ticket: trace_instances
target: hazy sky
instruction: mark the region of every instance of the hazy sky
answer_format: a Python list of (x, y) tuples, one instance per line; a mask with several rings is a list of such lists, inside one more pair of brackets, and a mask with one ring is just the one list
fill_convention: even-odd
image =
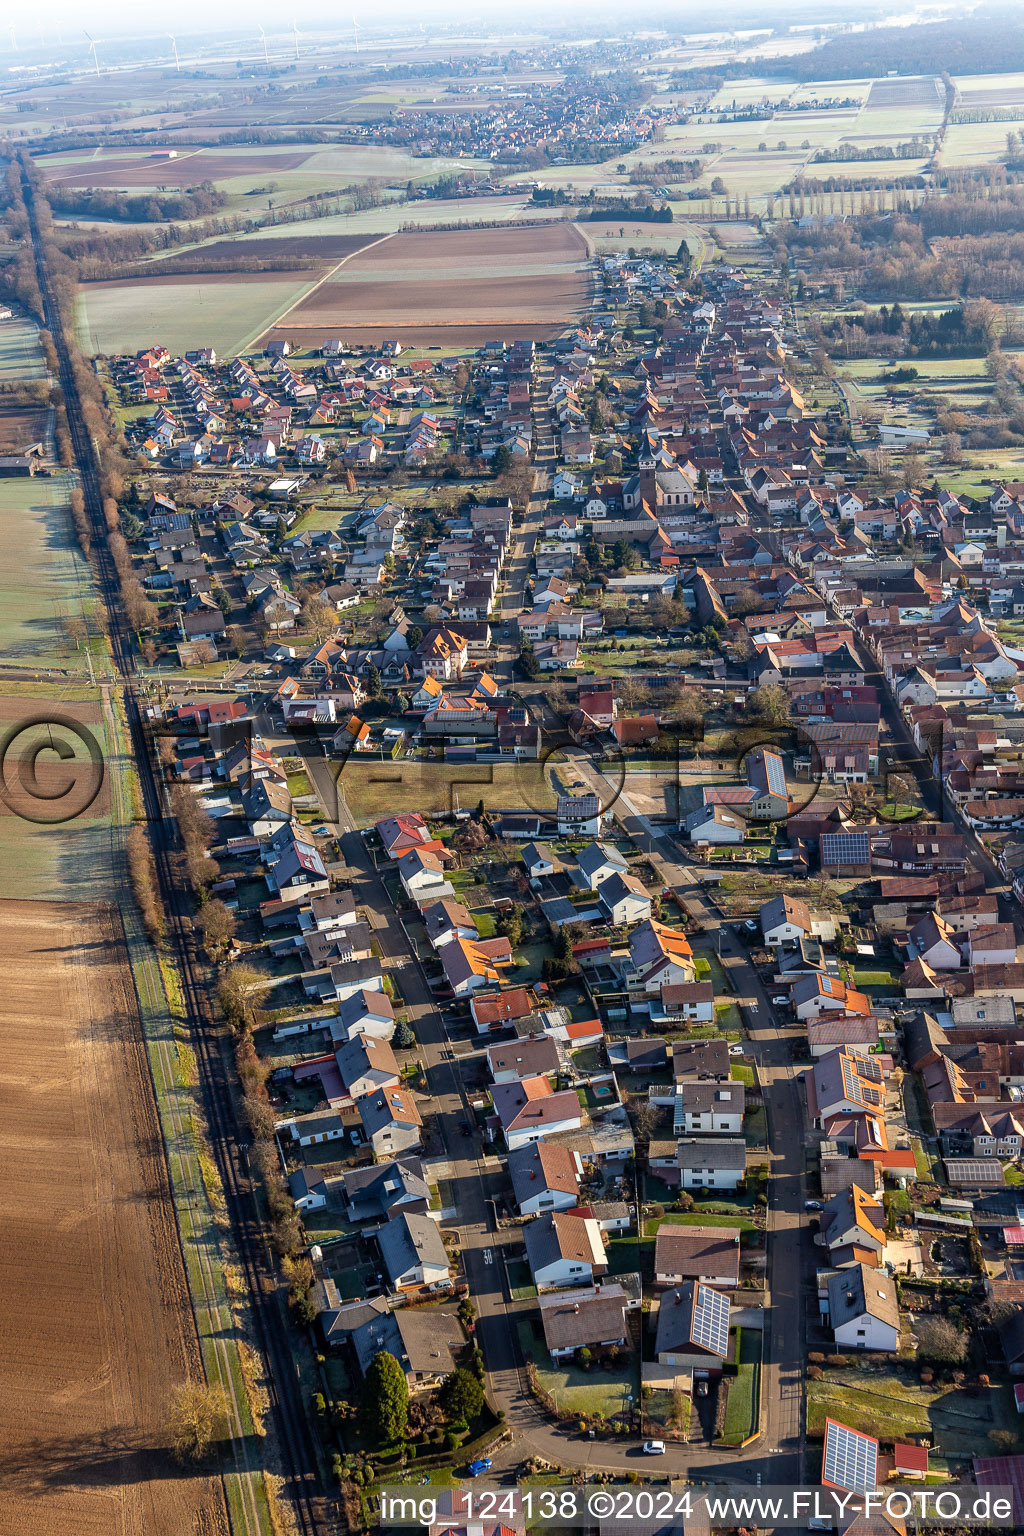
[[(380, 25), (381, 9), (353, 0), (338, 6), (326, 0), (295, 0), (283, 7), (266, 0), (220, 0), (214, 9), (207, 0), (180, 0), (156, 22), (150, 8), (140, 8), (136, 0), (47, 0), (36, 8), (6, 7), (0, 25), (0, 55), (11, 61), (10, 27), (20, 53), (37, 49), (42, 38), (48, 49), (57, 45), (58, 30), (65, 46), (84, 42), (83, 28), (96, 38), (157, 37), (172, 28), (180, 41), (184, 34), (242, 30), (254, 33), (261, 23), (269, 34), (285, 34), (294, 19), (301, 31), (347, 33), (354, 15), (364, 36)], [(656, 27), (667, 17), (697, 32), (720, 26), (778, 25), (784, 11), (788, 20), (834, 19), (841, 14), (849, 18), (861, 8), (831, 0), (786, 4), (775, 0), (734, 2), (713, 12), (698, 0), (677, 4), (640, 5), (637, 0), (622, 3), (564, 0), (554, 14), (547, 0), (526, 0), (512, 5), (508, 0), (483, 0), (471, 5), (455, 0), (435, 0), (428, 10), (410, 0), (399, 0), (386, 8), (387, 26), (418, 28), (426, 20), (428, 35), (457, 25), (464, 16), (475, 36), (482, 21), (507, 34), (530, 32), (552, 25), (565, 29), (578, 14), (585, 33), (588, 23), (630, 31)]]

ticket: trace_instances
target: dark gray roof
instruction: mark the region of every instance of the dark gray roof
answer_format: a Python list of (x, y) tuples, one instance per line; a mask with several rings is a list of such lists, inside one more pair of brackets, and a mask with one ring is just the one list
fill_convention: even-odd
[(709, 1112), (720, 1112), (724, 1114), (744, 1113), (745, 1103), (745, 1089), (742, 1083), (730, 1081), (693, 1081), (685, 1080), (678, 1084), (677, 1102), (690, 1113)]
[(710, 1138), (684, 1138), (678, 1141), (676, 1152), (676, 1163), (679, 1168), (710, 1169), (718, 1171), (744, 1171), (746, 1166), (746, 1143), (738, 1138)]
[(387, 1272), (393, 1281), (417, 1265), (426, 1264), (446, 1268), (449, 1262), (437, 1223), (425, 1215), (413, 1212), (399, 1211), (378, 1232), (377, 1237)]
[(371, 1219), (382, 1214), (400, 1198), (429, 1200), (429, 1188), (422, 1174), (422, 1166), (419, 1159), (411, 1158), (346, 1170), (341, 1177), (345, 1196), (357, 1219)]
[(674, 1076), (680, 1080), (697, 1080), (710, 1076), (723, 1079), (730, 1079), (730, 1061), (728, 1053), (728, 1042), (725, 1038), (693, 1041), (673, 1041), (671, 1061)]
[(833, 1330), (866, 1314), (899, 1330), (899, 1308), (894, 1281), (879, 1270), (860, 1264), (845, 1269), (831, 1276), (828, 1283), (829, 1320)]
[(317, 1167), (311, 1168), (299, 1168), (289, 1176), (289, 1188), (293, 1199), (297, 1200), (315, 1192), (324, 1193), (326, 1180), (323, 1170)]

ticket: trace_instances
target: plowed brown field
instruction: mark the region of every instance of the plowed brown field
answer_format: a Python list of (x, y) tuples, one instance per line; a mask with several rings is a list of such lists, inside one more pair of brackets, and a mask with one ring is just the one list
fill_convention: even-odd
[(407, 231), (388, 237), (355, 254), (276, 322), (263, 340), (287, 338), (314, 345), (325, 335), (339, 335), (348, 339), (398, 335), (415, 339), (438, 336), (454, 345), (480, 338), (524, 334), (542, 339), (556, 334), (587, 306), (593, 294), (587, 242), (572, 224), (554, 220), (535, 225), (448, 231)]
[(166, 1421), (169, 1389), (177, 1382), (199, 1374), (198, 1352), (169, 1193), (162, 1145), (132, 985), (116, 912), (104, 905), (1, 902), (0, 912), (0, 1365), (0, 1532), (13, 1536), (218, 1536), (227, 1525), (219, 1479), (178, 1472), (169, 1454)]

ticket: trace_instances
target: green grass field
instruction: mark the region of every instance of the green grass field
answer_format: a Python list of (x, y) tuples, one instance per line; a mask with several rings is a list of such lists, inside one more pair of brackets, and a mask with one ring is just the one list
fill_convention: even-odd
[(524, 1320), (517, 1325), (523, 1357), (532, 1356), (540, 1385), (553, 1397), (558, 1407), (608, 1418), (624, 1409), (627, 1394), (632, 1393), (635, 1400), (637, 1390), (635, 1371), (630, 1368), (630, 1356), (624, 1353), (610, 1372), (596, 1366), (586, 1370), (573, 1364), (552, 1362), (547, 1352), (539, 1321)]
[[(110, 899), (112, 884), (112, 849), (109, 798), (104, 789), (92, 807), (68, 822), (49, 826), (27, 821), (0, 808), (0, 899), (25, 899), (79, 901)], [(98, 703), (99, 689), (65, 682), (60, 685), (3, 683), (0, 687), (0, 708), (5, 732), (11, 723), (48, 712), (62, 714), (62, 707)], [(108, 776), (119, 767), (120, 758), (112, 759), (112, 746), (104, 721), (90, 720), (89, 727), (106, 759)], [(17, 761), (7, 764), (4, 782), (17, 784)], [(21, 755), (17, 743), (11, 750)]]
[(487, 809), (546, 809), (555, 806), (556, 796), (550, 771), (538, 764), (452, 764), (414, 760), (387, 762), (348, 759), (339, 777), (339, 788), (357, 825), (367, 825), (384, 815), (419, 810), (424, 814), (474, 808), (482, 798)]
[(18, 382), (43, 377), (44, 371), (42, 355), (38, 342), (38, 331), (35, 325), (27, 319), (16, 316), (8, 321), (0, 322), (0, 382)]
[(68, 506), (70, 479), (66, 477), (0, 479), (0, 662), (28, 669), (57, 666), (85, 672), (85, 659), (60, 644), (60, 617), (88, 617), (94, 606), (90, 572), (75, 542)]
[(110, 285), (83, 285), (79, 295), (78, 330), (80, 345), (90, 353), (129, 353), (158, 340), (178, 355), (190, 348), (209, 344), (228, 356), (243, 350), (314, 284), (314, 273), (297, 278), (286, 275), (259, 282), (243, 278), (155, 282), (128, 281)]
[(738, 1331), (737, 1348), (737, 1376), (728, 1379), (728, 1394), (722, 1439), (725, 1444), (738, 1445), (757, 1429), (759, 1414), (759, 1397), (762, 1341), (762, 1335), (757, 1329), (748, 1327)]
[(807, 1383), (807, 1433), (822, 1434), (826, 1417), (834, 1417), (853, 1428), (885, 1439), (902, 1438), (910, 1434), (931, 1434), (937, 1454), (948, 1457), (993, 1454), (988, 1435), (994, 1429), (1007, 1429), (1019, 1433), (1019, 1420), (1014, 1409), (1010, 1387), (996, 1385), (973, 1396), (960, 1388), (942, 1383), (923, 1387), (908, 1370), (871, 1364), (856, 1372), (827, 1370), (821, 1381)]

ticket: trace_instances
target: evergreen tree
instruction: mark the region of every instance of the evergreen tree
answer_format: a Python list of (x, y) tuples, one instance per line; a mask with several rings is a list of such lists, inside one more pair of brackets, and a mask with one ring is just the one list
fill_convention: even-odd
[(385, 1351), (378, 1351), (366, 1372), (360, 1407), (360, 1421), (365, 1434), (379, 1445), (392, 1444), (403, 1436), (407, 1425), (409, 1393), (405, 1374), (393, 1355)]
[(478, 1416), (483, 1406), (484, 1394), (482, 1385), (474, 1374), (463, 1367), (459, 1367), (444, 1378), (439, 1393), (439, 1399), (448, 1421), (465, 1420), (469, 1422)]

